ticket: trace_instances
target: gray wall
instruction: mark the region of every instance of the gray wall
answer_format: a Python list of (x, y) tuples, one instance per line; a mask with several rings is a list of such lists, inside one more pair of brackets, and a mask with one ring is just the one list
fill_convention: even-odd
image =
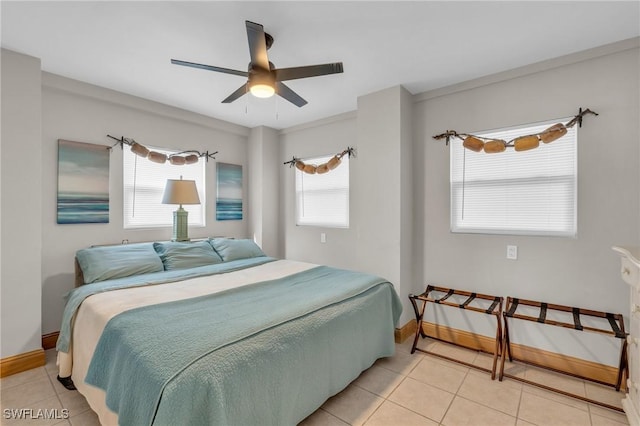
[(91, 224), (57, 225), (56, 220), (57, 164), (57, 140), (62, 139), (107, 145), (115, 143), (105, 135), (131, 137), (142, 144), (173, 149), (195, 149), (201, 151), (219, 151), (215, 161), (209, 161), (206, 166), (206, 227), (189, 227), (190, 238), (218, 236), (248, 237), (248, 202), (244, 206), (244, 219), (240, 221), (215, 221), (216, 174), (216, 161), (243, 165), (244, 175), (243, 187), (246, 201), (248, 185), (247, 143), (248, 129), (220, 121), (47, 73), (43, 73), (42, 100), (42, 128), (41, 145), (36, 148), (42, 155), (41, 168), (41, 198), (43, 207), (41, 220), (42, 262), (42, 333), (59, 331), (64, 304), (63, 295), (73, 288), (73, 258), (76, 250), (95, 244), (118, 243), (127, 238), (130, 242), (139, 241), (169, 240), (171, 236), (171, 227), (139, 230), (123, 230), (122, 207), (122, 151), (117, 145), (112, 151), (110, 161), (110, 224)]
[(353, 176), (360, 189), (354, 193), (352, 207), (355, 213), (355, 220), (352, 226), (357, 233), (354, 264), (352, 268), (384, 277), (394, 284), (404, 306), (398, 325), (405, 324), (411, 317), (410, 305), (407, 296), (412, 288), (411, 251), (413, 193), (410, 179), (411, 173), (412, 133), (411, 129), (412, 99), (411, 94), (399, 85), (359, 97), (357, 116), (358, 146), (358, 172)]
[[(281, 142), (280, 169), (281, 193), (281, 228), (283, 232), (283, 253), (286, 258), (345, 268), (353, 267), (354, 248), (356, 243), (356, 232), (354, 224), (358, 221), (350, 207), (350, 227), (346, 229), (308, 226), (295, 226), (295, 169), (282, 165), (283, 161), (288, 161), (295, 155), (298, 159), (339, 153), (349, 146), (353, 147), (357, 146), (356, 122), (354, 114), (345, 114), (330, 119), (282, 131), (280, 137)], [(361, 189), (353, 177), (360, 170), (357, 158), (350, 161), (350, 205), (353, 205), (354, 195)], [(326, 233), (326, 243), (320, 243), (320, 233)]]
[(2, 128), (1, 187), (2, 205), (0, 274), (1, 326), (2, 343), (0, 353), (1, 358), (36, 350), (41, 347), (41, 255), (42, 251), (41, 208), (43, 204), (41, 193), (41, 124), (41, 76), (39, 59), (4, 50), (1, 50), (1, 114)]
[[(358, 111), (278, 132), (268, 128), (246, 128), (41, 72), (39, 60), (10, 52), (2, 51), (2, 228), (1, 262), (2, 358), (39, 348), (41, 334), (58, 330), (63, 306), (62, 295), (73, 286), (73, 252), (91, 244), (164, 239), (170, 238), (170, 230), (122, 230), (122, 157), (119, 147), (111, 154), (111, 223), (99, 225), (56, 225), (57, 138), (109, 145), (106, 134), (127, 136), (149, 145), (221, 151), (216, 160), (245, 166), (245, 220), (238, 222), (215, 222), (215, 162), (207, 166), (207, 228), (190, 228), (191, 237), (221, 235), (260, 238), (268, 254), (339, 267), (366, 270), (392, 279), (406, 308), (399, 325), (411, 319), (406, 296), (431, 283), (505, 296), (515, 296), (629, 314), (628, 289), (620, 282), (618, 258), (609, 248), (613, 245), (640, 245), (640, 136), (638, 127), (639, 53), (638, 40), (575, 55), (432, 92), (412, 96), (399, 86), (361, 97)], [(588, 116), (579, 132), (578, 165), (578, 238), (562, 238), (450, 234), (449, 229), (449, 152), (442, 142), (433, 141), (432, 136), (448, 129), (471, 132), (574, 115), (580, 106), (596, 110), (601, 116)], [(295, 155), (301, 158), (339, 152), (348, 146), (356, 147), (361, 155), (351, 161), (350, 229), (296, 227), (294, 217), (294, 171), (281, 164)], [(580, 337), (536, 324), (515, 330), (514, 341), (612, 365), (617, 363), (618, 342), (583, 332)], [(463, 317), (455, 310), (440, 309), (428, 318), (447, 325), (491, 336), (494, 327), (488, 318)], [(506, 244), (518, 245), (519, 260), (506, 260)], [(327, 233), (327, 243), (320, 243), (320, 232)], [(22, 186), (9, 186), (18, 176)]]
[[(283, 208), (285, 256), (294, 259), (362, 271), (384, 277), (393, 283), (404, 305), (404, 311), (399, 321), (400, 325), (406, 323), (412, 315), (407, 296), (411, 290), (413, 281), (412, 258), (413, 197), (412, 190), (412, 97), (404, 88), (397, 86), (359, 97), (357, 114), (345, 114), (282, 132), (282, 157), (287, 160), (294, 156), (301, 158), (338, 153), (350, 146), (356, 148), (356, 157), (350, 160), (350, 224), (348, 229), (295, 225), (295, 170), (285, 167), (281, 173)], [(326, 233), (326, 243), (320, 243), (320, 233)]]
[[(639, 114), (639, 53), (636, 39), (635, 48), (590, 59), (576, 56), (581, 61), (554, 67), (553, 61), (546, 65), (549, 69), (528, 74), (526, 69), (502, 75), (502, 81), (450, 89), (450, 93), (424, 94), (414, 108), (415, 139), (416, 271), (416, 286), (429, 283), (503, 296), (512, 296), (624, 314), (629, 321), (628, 291), (619, 278), (619, 260), (611, 245), (640, 245), (640, 220), (639, 193), (640, 179), (638, 118)], [(463, 132), (473, 132), (575, 115), (580, 107), (587, 107), (599, 113), (599, 117), (585, 116), (583, 127), (578, 130), (578, 238), (454, 234), (449, 232), (449, 150), (442, 141), (434, 141), (431, 136), (453, 129)], [(588, 333), (562, 332), (551, 327), (530, 324), (514, 334), (513, 341), (613, 365), (617, 364), (619, 342), (614, 339), (598, 340)], [(492, 335), (487, 319), (472, 320), (461, 318), (458, 313), (442, 310), (437, 311), (439, 321), (452, 326)], [(518, 245), (518, 261), (506, 260), (506, 244)]]
[[(428, 283), (503, 296), (512, 296), (624, 314), (628, 322), (628, 291), (619, 278), (619, 260), (610, 247), (617, 244), (640, 245), (640, 162), (638, 120), (638, 43), (635, 39), (412, 97), (414, 103), (410, 108), (399, 87), (360, 97), (357, 112), (282, 131), (282, 160), (337, 152), (356, 141), (359, 155), (351, 163), (351, 218), (349, 230), (294, 226), (294, 172), (286, 167), (281, 171), (283, 236), (286, 257), (376, 273), (393, 280), (405, 307), (400, 326), (413, 316), (407, 304), (407, 294), (421, 292)], [(452, 234), (449, 230), (449, 149), (431, 137), (448, 129), (471, 132), (576, 115), (579, 107), (588, 107), (600, 113), (599, 117), (587, 116), (579, 132), (578, 165), (578, 238)], [(617, 366), (620, 342), (616, 339), (533, 324), (512, 324), (513, 342)], [(429, 309), (428, 320), (490, 336), (495, 333), (495, 318), (484, 315), (461, 315), (456, 309)], [(519, 257), (516, 261), (506, 259), (506, 245), (517, 244)], [(320, 243), (320, 232), (327, 232), (327, 244)], [(408, 134), (413, 146), (407, 149), (403, 142)], [(397, 209), (388, 206), (395, 203), (404, 206)]]
[(279, 175), (281, 166), (279, 136), (277, 130), (262, 126), (251, 129), (248, 141), (248, 172), (249, 186), (248, 190), (249, 216), (249, 235), (263, 250), (267, 255), (278, 258), (283, 257), (280, 241), (280, 194)]

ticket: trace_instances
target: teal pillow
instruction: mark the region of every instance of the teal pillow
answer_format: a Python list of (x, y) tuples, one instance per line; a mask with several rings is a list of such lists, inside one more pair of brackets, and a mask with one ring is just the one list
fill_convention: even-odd
[(220, 256), (224, 262), (241, 259), (266, 256), (259, 246), (252, 240), (246, 239), (214, 238), (209, 241), (211, 245)]
[(165, 270), (183, 269), (213, 264), (221, 263), (222, 259), (213, 249), (207, 240), (194, 242), (157, 242), (153, 244), (155, 250), (161, 258)]
[(91, 283), (130, 276), (155, 272), (164, 270), (163, 264), (160, 258), (154, 249), (152, 243), (138, 243), (109, 246), (93, 247), (76, 251), (76, 257), (83, 273), (84, 283)]

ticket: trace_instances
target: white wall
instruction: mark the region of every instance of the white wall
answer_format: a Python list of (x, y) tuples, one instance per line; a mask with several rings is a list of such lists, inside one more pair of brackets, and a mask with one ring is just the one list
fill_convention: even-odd
[[(639, 52), (636, 41), (635, 48), (602, 56), (533, 73), (514, 77), (507, 73), (504, 80), (446, 94), (425, 95), (415, 107), (415, 137), (416, 260), (416, 292), (431, 283), (501, 296), (511, 296), (624, 314), (629, 319), (628, 289), (620, 282), (618, 257), (611, 249), (612, 245), (640, 245), (640, 178), (638, 117), (639, 113)], [(473, 132), (576, 115), (579, 107), (589, 108), (599, 113), (598, 117), (586, 116), (578, 134), (578, 236), (573, 238), (454, 234), (449, 232), (449, 150), (442, 141), (433, 141), (432, 136), (453, 128), (460, 132)], [(512, 335), (512, 341), (617, 366), (620, 342), (615, 339), (600, 339), (593, 334), (563, 331), (547, 326), (529, 324)], [(442, 309), (438, 313), (440, 323), (492, 335), (488, 319), (463, 319), (456, 313)], [(518, 261), (506, 260), (506, 244), (518, 245)]]
[(41, 76), (39, 59), (2, 49), (1, 54), (1, 119), (2, 123), (1, 196), (2, 201), (1, 242), (2, 249), (0, 281), (1, 295), (1, 340), (0, 359), (39, 349), (41, 345), (41, 256), (42, 249), (41, 210), (43, 203), (41, 196), (41, 106)]
[[(330, 119), (286, 130), (281, 133), (281, 156), (279, 160), (281, 188), (281, 228), (283, 232), (284, 254), (286, 258), (344, 268), (354, 268), (354, 250), (356, 238), (355, 224), (358, 220), (350, 208), (350, 222), (351, 226), (347, 229), (310, 226), (295, 226), (295, 169), (281, 164), (293, 157), (306, 158), (340, 153), (349, 146), (356, 147), (357, 143), (355, 114), (344, 114)], [(359, 167), (357, 158), (350, 161), (350, 204), (353, 203), (354, 196), (360, 189), (354, 178), (358, 173)], [(326, 233), (326, 243), (320, 243), (320, 233)]]
[[(285, 161), (293, 157), (302, 158), (339, 153), (348, 147), (356, 147), (356, 156), (350, 160), (350, 224), (348, 229), (295, 225), (295, 172), (293, 168), (284, 167), (281, 173), (282, 186), (285, 254), (288, 258), (361, 271), (384, 277), (393, 283), (405, 307), (399, 324), (407, 322), (412, 316), (407, 296), (412, 287), (412, 187), (412, 97), (404, 88), (397, 86), (360, 97), (356, 114), (345, 114), (282, 132), (282, 155)], [(326, 243), (320, 243), (320, 233), (326, 233)]]
[(403, 326), (411, 317), (411, 308), (407, 297), (412, 287), (411, 251), (412, 237), (412, 188), (411, 177), (412, 141), (411, 122), (413, 105), (410, 93), (400, 86), (396, 86), (363, 96), (358, 98), (357, 126), (358, 150), (357, 160), (359, 172), (353, 176), (359, 190), (354, 192), (352, 207), (355, 213), (355, 219), (352, 225), (357, 234), (355, 250), (355, 269), (381, 276), (393, 283), (404, 307), (398, 326)]
[[(285, 257), (378, 273), (394, 282), (405, 307), (400, 326), (413, 316), (407, 304), (407, 294), (422, 292), (428, 283), (508, 297), (512, 296), (624, 314), (628, 320), (629, 309), (627, 289), (620, 282), (617, 257), (610, 248), (614, 244), (640, 245), (640, 159), (638, 121), (638, 40), (574, 55), (428, 93), (413, 96), (414, 106), (406, 105), (410, 98), (397, 87), (361, 97), (357, 113), (282, 131), (282, 160), (338, 152), (357, 141), (358, 157), (351, 162), (351, 227), (345, 230), (294, 226), (294, 172), (284, 167), (281, 173)], [(433, 140), (432, 136), (449, 129), (472, 132), (575, 115), (581, 106), (601, 113), (599, 117), (587, 116), (579, 133), (578, 238), (452, 234), (449, 230), (449, 152), (444, 143)], [(511, 341), (611, 365), (618, 365), (620, 340), (589, 333), (581, 333), (535, 324), (513, 324)], [(456, 309), (429, 310), (427, 320), (491, 336), (495, 333), (495, 317), (460, 315)], [(506, 244), (518, 245), (519, 260), (506, 260)], [(319, 232), (327, 232), (327, 244), (320, 243)], [(414, 142), (410, 149), (402, 144), (407, 139)], [(394, 202), (404, 207), (389, 208)]]
[[(363, 110), (281, 131), (279, 135), (272, 129), (249, 129), (46, 73), (41, 76), (39, 60), (2, 50), (2, 66), (1, 251), (2, 358), (40, 347), (40, 334), (58, 331), (63, 304), (62, 295), (73, 287), (73, 253), (91, 244), (164, 239), (170, 238), (171, 230), (122, 230), (122, 176), (120, 147), (111, 154), (110, 186), (111, 210), (109, 225), (56, 225), (57, 138), (109, 145), (108, 135), (133, 137), (143, 144), (220, 151), (217, 160), (245, 166), (245, 220), (236, 222), (215, 222), (215, 162), (207, 166), (207, 228), (190, 228), (191, 237), (218, 235), (252, 237), (257, 231), (276, 256), (361, 270), (358, 259), (383, 267), (384, 250), (398, 251), (388, 278), (403, 283), (398, 289), (405, 308), (400, 326), (412, 316), (406, 307), (408, 293), (421, 291), (427, 282), (505, 296), (515, 296), (629, 314), (627, 288), (620, 282), (618, 258), (609, 248), (613, 245), (640, 245), (640, 137), (638, 128), (639, 58), (637, 42), (629, 49), (600, 56), (579, 55), (538, 66), (412, 97), (400, 87), (362, 97)], [(470, 132), (573, 115), (580, 105), (600, 112), (600, 117), (587, 116), (579, 134), (578, 239), (450, 234), (449, 229), (449, 153), (444, 144), (430, 137), (450, 128)], [(340, 152), (350, 145), (364, 156), (351, 160), (351, 228), (345, 229), (295, 226), (294, 171), (281, 163), (295, 156), (302, 158)], [(579, 340), (569, 331), (563, 334), (544, 325), (521, 329), (513, 341), (613, 365), (617, 363), (618, 347), (612, 339), (596, 340), (584, 332)], [(491, 335), (493, 325), (486, 319), (462, 318), (455, 312), (440, 310), (438, 322)], [(374, 186), (367, 184), (363, 167), (387, 177)], [(518, 244), (519, 260), (509, 261), (505, 259), (506, 244)], [(20, 192), (8, 186), (17, 176), (21, 178)], [(37, 253), (35, 262), (23, 256), (22, 252)], [(383, 205), (388, 199), (398, 201), (398, 208)], [(29, 158), (35, 166), (13, 160), (21, 157)], [(369, 217), (364, 215), (382, 205), (384, 209)], [(320, 243), (320, 232), (327, 233), (327, 243)], [(376, 147), (362, 147), (371, 137)], [(264, 192), (252, 187), (258, 180)], [(28, 227), (14, 225), (26, 222), (33, 224)], [(377, 125), (378, 133), (366, 133)], [(371, 258), (372, 248), (381, 249)], [(252, 171), (257, 163), (263, 170)]]
[(277, 130), (262, 126), (251, 129), (248, 140), (248, 154), (249, 204), (249, 234), (263, 250), (269, 256), (280, 258), (283, 252), (280, 242), (280, 193), (279, 176), (281, 167), (279, 136)]
[[(110, 222), (106, 224), (77, 224), (57, 225), (56, 220), (57, 167), (57, 140), (62, 139), (106, 145), (115, 143), (105, 135), (130, 137), (144, 145), (180, 149), (219, 151), (215, 161), (208, 161), (206, 168), (206, 227), (190, 227), (189, 234), (191, 238), (218, 236), (248, 237), (248, 214), (247, 143), (248, 129), (224, 122), (54, 75), (43, 73), (42, 110), (41, 163), (41, 190), (33, 196), (42, 200), (41, 235), (37, 238), (42, 240), (42, 277), (37, 280), (42, 282), (42, 333), (59, 331), (62, 312), (64, 306), (63, 295), (73, 288), (73, 257), (77, 250), (95, 244), (118, 243), (127, 238), (130, 242), (141, 241), (167, 240), (171, 238), (171, 228), (136, 230), (123, 230), (122, 207), (122, 151), (118, 145), (112, 151), (110, 161)], [(216, 174), (216, 161), (243, 165), (244, 177), (243, 187), (245, 203), (243, 221), (215, 221)]]

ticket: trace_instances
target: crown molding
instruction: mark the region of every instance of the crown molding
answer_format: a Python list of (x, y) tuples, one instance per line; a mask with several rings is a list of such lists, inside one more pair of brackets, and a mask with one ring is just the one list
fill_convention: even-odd
[(613, 54), (633, 49), (638, 49), (640, 46), (640, 37), (636, 37), (559, 57), (505, 71), (489, 75), (444, 87), (424, 92), (414, 95), (414, 102), (417, 103), (431, 99), (477, 88), (517, 78), (542, 72), (553, 69)]
[(42, 85), (45, 89), (69, 93), (79, 96), (97, 100), (163, 117), (180, 120), (186, 122), (229, 133), (246, 137), (249, 135), (249, 128), (171, 106), (135, 96), (54, 74), (42, 71)]
[(279, 130), (279, 134), (282, 135), (292, 133), (317, 127), (323, 126), (337, 122), (349, 120), (357, 118), (357, 111), (350, 111), (325, 118), (302, 124)]

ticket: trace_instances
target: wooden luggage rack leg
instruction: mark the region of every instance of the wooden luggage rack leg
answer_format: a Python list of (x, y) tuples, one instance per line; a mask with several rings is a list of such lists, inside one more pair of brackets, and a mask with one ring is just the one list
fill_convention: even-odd
[[(416, 315), (417, 327), (411, 352), (413, 354), (416, 350), (484, 371), (491, 373), (492, 380), (495, 380), (498, 356), (502, 348), (502, 326), (501, 315), (503, 303), (503, 298), (499, 297), (442, 287), (428, 285), (424, 293), (417, 295), (410, 294), (409, 297)], [(420, 335), (424, 338), (427, 336), (423, 329), (423, 320), (426, 308), (428, 303), (434, 303), (486, 314), (494, 315), (496, 318), (496, 333), (492, 367), (493, 368), (489, 369), (459, 360), (440, 354), (422, 349), (417, 347), (418, 342)], [(489, 308), (485, 309), (470, 305), (476, 299), (486, 300), (492, 302)], [(467, 298), (461, 303), (455, 303), (448, 300), (453, 295), (461, 296)], [(430, 292), (441, 292), (446, 294), (438, 299), (430, 296)], [(419, 308), (418, 301), (423, 302)]]
[[(595, 404), (618, 411), (623, 411), (621, 408), (595, 400), (554, 388), (519, 377), (504, 373), (504, 366), (507, 354), (510, 361), (514, 360), (511, 351), (508, 323), (507, 318), (524, 320), (582, 331), (594, 332), (609, 335), (622, 340), (620, 358), (617, 377), (615, 385), (596, 380), (576, 374), (566, 372), (543, 366), (524, 360), (515, 360), (550, 370), (613, 387), (619, 392), (624, 377), (628, 372), (627, 339), (622, 315), (541, 302), (508, 297), (504, 313), (504, 331), (502, 347), (506, 350), (502, 351), (499, 379), (501, 381), (506, 377)], [(607, 319), (610, 329), (582, 326), (581, 315)], [(573, 323), (552, 320), (547, 318), (547, 311), (557, 311), (571, 313), (573, 317)], [(538, 317), (518, 314), (517, 310), (519, 306), (528, 306), (540, 309)]]

